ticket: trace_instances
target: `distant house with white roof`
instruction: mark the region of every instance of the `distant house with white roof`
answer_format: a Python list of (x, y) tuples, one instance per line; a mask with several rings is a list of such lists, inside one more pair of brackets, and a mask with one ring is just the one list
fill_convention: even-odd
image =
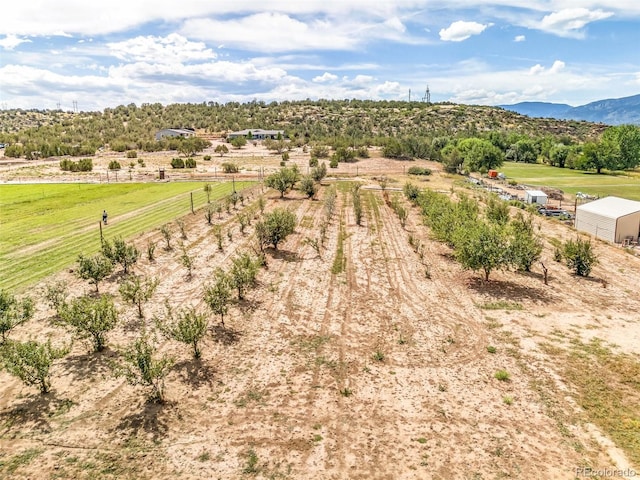
[(245, 129), (240, 131), (232, 132), (227, 134), (227, 139), (231, 140), (237, 137), (249, 137), (254, 140), (277, 139), (279, 134), (283, 139), (285, 131), (283, 130), (276, 130), (254, 129)]
[(170, 128), (164, 129), (158, 131), (155, 135), (155, 140), (160, 140), (165, 137), (190, 137), (195, 135), (195, 131), (191, 129), (181, 128), (180, 129), (176, 128)]
[(610, 196), (581, 205), (576, 208), (575, 229), (590, 234), (597, 238), (616, 243), (622, 243), (626, 240), (637, 242), (640, 229), (640, 202), (612, 196)]

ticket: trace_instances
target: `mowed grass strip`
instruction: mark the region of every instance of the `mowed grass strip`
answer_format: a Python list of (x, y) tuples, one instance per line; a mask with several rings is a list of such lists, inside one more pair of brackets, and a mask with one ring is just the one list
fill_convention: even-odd
[[(200, 182), (173, 182), (162, 184), (83, 185), (13, 185), (0, 187), (0, 287), (16, 290), (23, 289), (47, 276), (74, 263), (79, 253), (92, 254), (100, 250), (99, 224), (103, 208), (108, 210), (109, 224), (102, 229), (106, 239), (121, 236), (126, 239), (158, 227), (191, 212), (191, 193), (195, 209), (206, 205), (207, 197)], [(232, 193), (232, 183), (212, 183), (211, 202)], [(235, 182), (237, 191), (250, 186), (254, 182)]]
[(514, 179), (520, 184), (554, 187), (570, 194), (581, 192), (602, 197), (612, 195), (635, 200), (640, 200), (640, 178), (636, 172), (624, 172), (597, 174), (593, 172), (587, 172), (565, 168), (559, 168), (546, 165), (505, 162), (499, 171), (505, 174), (508, 179)]

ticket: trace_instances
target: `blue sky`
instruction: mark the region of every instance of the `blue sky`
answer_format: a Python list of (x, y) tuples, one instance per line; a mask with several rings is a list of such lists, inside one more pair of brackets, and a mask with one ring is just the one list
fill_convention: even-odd
[(265, 0), (260, 2), (217, 0), (146, 1), (22, 0), (3, 5), (0, 27), (0, 108), (18, 108), (98, 110), (119, 105), (153, 103), (277, 101), (320, 98), (399, 99), (422, 99), (428, 85), (432, 101), (493, 105), (532, 101), (546, 101), (579, 105), (601, 99), (640, 94), (640, 54), (636, 51), (640, 27), (640, 1), (632, 0)]

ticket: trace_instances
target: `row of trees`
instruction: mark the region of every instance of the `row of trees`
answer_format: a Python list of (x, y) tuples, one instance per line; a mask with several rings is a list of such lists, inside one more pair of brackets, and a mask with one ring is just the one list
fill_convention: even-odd
[[(98, 284), (112, 273), (118, 264), (123, 268), (118, 289), (122, 302), (135, 308), (138, 318), (142, 320), (140, 334), (136, 340), (124, 347), (112, 365), (114, 375), (124, 377), (133, 384), (140, 384), (150, 387), (153, 397), (163, 401), (164, 395), (164, 379), (173, 365), (173, 358), (158, 353), (158, 345), (161, 338), (177, 341), (189, 345), (195, 358), (200, 358), (202, 353), (201, 344), (210, 328), (209, 315), (219, 315), (221, 324), (224, 329), (224, 318), (233, 302), (241, 302), (255, 283), (260, 266), (265, 265), (264, 251), (271, 244), (275, 249), (296, 227), (296, 216), (288, 210), (279, 208), (264, 214), (264, 200), (259, 196), (258, 207), (262, 216), (255, 224), (255, 237), (260, 249), (258, 257), (244, 251), (234, 257), (228, 270), (217, 268), (203, 289), (202, 297), (209, 312), (192, 307), (173, 309), (167, 301), (163, 313), (154, 317), (150, 325), (144, 321), (144, 304), (152, 300), (159, 284), (157, 279), (133, 274), (132, 269), (140, 258), (139, 250), (119, 237), (112, 241), (103, 240), (101, 252), (92, 256), (79, 255), (77, 273), (80, 278), (87, 279), (97, 287), (94, 295), (84, 295), (71, 299), (62, 283), (48, 285), (45, 297), (55, 312), (53, 323), (68, 329), (75, 339), (88, 341), (93, 352), (101, 352), (108, 344), (108, 334), (121, 324), (121, 317), (112, 294), (100, 294)], [(26, 342), (9, 340), (8, 335), (11, 330), (33, 317), (34, 303), (27, 297), (21, 299), (0, 290), (0, 331), (2, 338), (0, 349), (0, 364), (7, 372), (18, 377), (28, 385), (37, 386), (43, 394), (51, 389), (50, 369), (53, 363), (69, 353), (73, 342), (55, 347), (49, 339), (44, 343), (30, 340)], [(160, 231), (167, 242), (167, 250), (171, 250), (171, 229), (165, 225)], [(184, 222), (177, 221), (183, 240), (187, 237)], [(153, 262), (155, 246), (150, 241), (148, 251), (149, 260)]]
[[(484, 212), (480, 211), (478, 202), (462, 194), (456, 202), (445, 195), (431, 191), (418, 192), (415, 186), (407, 184), (404, 189), (406, 197), (415, 205), (419, 207), (434, 238), (450, 246), (455, 257), (465, 269), (483, 272), (485, 281), (489, 280), (492, 271), (509, 268), (526, 272), (530, 271), (535, 262), (539, 261), (543, 248), (543, 243), (535, 231), (532, 216), (520, 211), (512, 218), (508, 203), (501, 201), (494, 196), (489, 197)], [(578, 276), (588, 276), (597, 261), (590, 242), (578, 238), (564, 243), (557, 251), (554, 256), (557, 261), (565, 261), (568, 267)]]

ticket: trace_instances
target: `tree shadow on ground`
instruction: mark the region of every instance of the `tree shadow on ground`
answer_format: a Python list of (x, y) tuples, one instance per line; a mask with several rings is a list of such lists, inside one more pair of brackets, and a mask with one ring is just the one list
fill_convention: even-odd
[(72, 400), (58, 397), (52, 392), (45, 394), (35, 394), (30, 396), (8, 410), (0, 412), (0, 438), (13, 438), (26, 428), (31, 432), (36, 432), (48, 433), (52, 431), (50, 420), (69, 411), (75, 403)]
[(214, 367), (207, 365), (200, 359), (191, 358), (175, 364), (174, 369), (178, 374), (183, 382), (196, 388), (206, 385), (214, 387), (217, 371)]
[(215, 341), (224, 345), (232, 345), (238, 342), (242, 334), (240, 331), (218, 324), (211, 328), (213, 335)]
[(118, 353), (107, 347), (101, 352), (94, 352), (77, 355), (70, 355), (66, 356), (61, 364), (67, 373), (71, 375), (73, 379), (80, 379), (93, 378), (97, 376), (109, 376), (112, 372), (111, 363), (118, 358)]
[(272, 259), (279, 259), (289, 263), (294, 262), (299, 262), (299, 256), (297, 252), (290, 251), (284, 250), (278, 250), (270, 249)]
[(260, 299), (250, 299), (245, 297), (241, 300), (236, 300), (235, 303), (242, 313), (252, 313), (256, 311), (263, 303)]
[(496, 280), (491, 280), (487, 282), (480, 278), (475, 278), (469, 279), (468, 287), (477, 293), (488, 295), (494, 298), (512, 301), (520, 301), (527, 300), (535, 302), (550, 303), (555, 301), (553, 293), (549, 288), (544, 286), (541, 282), (541, 288), (521, 285), (510, 281)]
[(132, 435), (136, 435), (142, 432), (148, 436), (150, 436), (155, 443), (159, 442), (165, 438), (169, 428), (165, 413), (171, 410), (172, 404), (168, 402), (162, 403), (150, 399), (145, 402), (141, 411), (127, 416), (123, 417), (120, 422), (115, 428), (115, 430), (128, 431)]

